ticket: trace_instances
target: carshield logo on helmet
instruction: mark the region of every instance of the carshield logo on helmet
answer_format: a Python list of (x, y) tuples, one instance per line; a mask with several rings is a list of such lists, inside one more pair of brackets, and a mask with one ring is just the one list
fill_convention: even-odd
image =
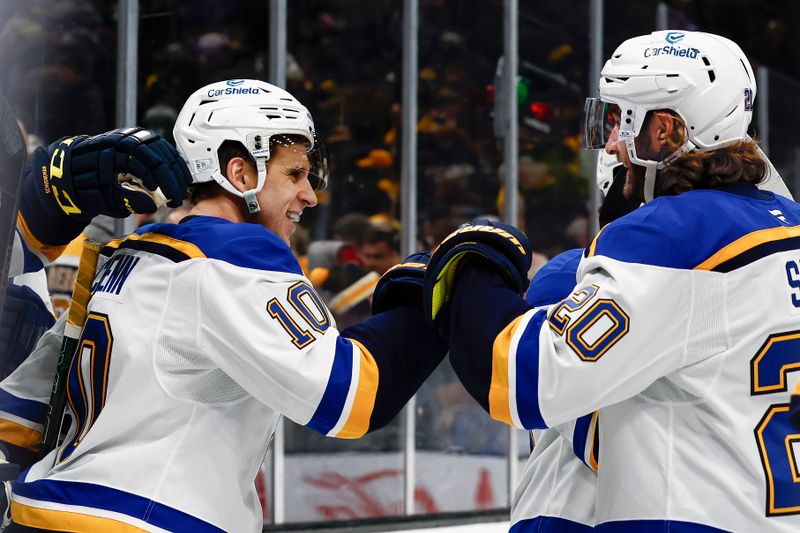
[[(259, 94), (259, 87), (234, 87), (230, 86), (223, 89), (209, 89), (207, 92), (207, 97), (212, 98), (224, 95), (239, 95), (250, 94), (255, 95)], [(230, 84), (230, 81), (225, 83)]]
[(685, 36), (685, 32), (672, 31), (667, 33), (665, 37), (665, 41), (670, 44), (674, 44), (680, 42)]
[(649, 47), (644, 49), (643, 56), (647, 58), (662, 55), (669, 55), (677, 57), (685, 57), (691, 59), (696, 59), (700, 51), (696, 48), (682, 48), (682, 47), (666, 45), (667, 46), (655, 47)]

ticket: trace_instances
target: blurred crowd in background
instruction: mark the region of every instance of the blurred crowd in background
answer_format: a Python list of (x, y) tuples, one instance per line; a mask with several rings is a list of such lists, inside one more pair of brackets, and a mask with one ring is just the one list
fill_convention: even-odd
[[(334, 313), (340, 328), (369, 316), (369, 296), (378, 276), (400, 260), (400, 231), (403, 224), (415, 223), (418, 249), (431, 249), (459, 224), (480, 215), (503, 217), (503, 150), (494, 128), (495, 80), (503, 50), (502, 0), (419, 0), (418, 221), (400, 221), (400, 145), (402, 42), (402, 1), (308, 0), (288, 3), (287, 89), (308, 107), (333, 156), (330, 187), (319, 194), (319, 206), (306, 214), (291, 244), (307, 274)], [(519, 159), (519, 225), (527, 232), (538, 256), (535, 268), (563, 250), (587, 245), (591, 224), (587, 203), (594, 180), (580, 147), (579, 124), (584, 98), (589, 92), (588, 0), (569, 2), (520, 2)], [(0, 5), (0, 86), (26, 129), (31, 148), (76, 133), (94, 134), (120, 126), (115, 124), (117, 3), (97, 0), (4, 0)], [(268, 79), (268, 2), (240, 0), (139, 0), (138, 123), (171, 140), (173, 123), (184, 100), (195, 88), (221, 79), (250, 78)], [(800, 45), (788, 42), (787, 28), (795, 27), (800, 10), (790, 2), (730, 2), (681, 0), (667, 2), (672, 23), (721, 33), (739, 41), (754, 64), (769, 62), (786, 76), (795, 76), (800, 62)], [(419, 449), (502, 456), (507, 446), (507, 430), (489, 420), (443, 364), (418, 394), (416, 442)], [(605, 1), (604, 58), (622, 39), (654, 29), (657, 2)], [(326, 439), (293, 425), (287, 430), (286, 453), (400, 449), (399, 422), (356, 443)], [(185, 209), (138, 218), (139, 225), (154, 221), (178, 221)]]

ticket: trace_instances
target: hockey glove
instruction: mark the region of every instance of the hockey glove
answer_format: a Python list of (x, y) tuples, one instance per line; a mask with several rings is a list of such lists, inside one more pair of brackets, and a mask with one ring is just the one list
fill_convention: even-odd
[(35, 188), (45, 213), (52, 216), (67, 216), (71, 219), (87, 221), (100, 214), (123, 218), (133, 213), (151, 213), (161, 206), (178, 207), (186, 196), (187, 187), (191, 184), (191, 176), (185, 163), (174, 147), (154, 132), (140, 128), (116, 129), (93, 137), (81, 136), (62, 139), (45, 148), (37, 148), (32, 156), (35, 173), (42, 176), (27, 185)]
[(0, 380), (4, 379), (16, 369), (30, 354), (42, 334), (54, 324), (55, 320), (37, 293), (27, 286), (11, 284), (5, 288), (5, 296), (0, 323), (0, 354), (4, 354), (0, 362)]
[(403, 261), (389, 269), (379, 280), (374, 291), (372, 301), (372, 314), (375, 315), (394, 308), (402, 306), (412, 307), (421, 309), (423, 304), (423, 286), (426, 267), (430, 258), (430, 252), (425, 251), (412, 254)]
[(521, 295), (526, 291), (529, 281), (527, 275), (531, 265), (532, 253), (528, 239), (522, 231), (510, 225), (485, 219), (475, 219), (456, 230), (443, 241), (432, 254), (425, 276), (424, 293), (424, 308), (426, 319), (433, 324), (451, 299), (458, 271), (467, 261), (478, 259), (486, 261), (500, 272), (508, 285)]

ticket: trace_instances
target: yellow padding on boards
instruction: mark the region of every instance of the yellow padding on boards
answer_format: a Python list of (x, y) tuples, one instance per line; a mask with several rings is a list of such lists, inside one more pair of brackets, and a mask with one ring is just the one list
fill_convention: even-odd
[(490, 417), (513, 426), (510, 410), (508, 366), (511, 342), (518, 326), (525, 315), (520, 315), (509, 324), (499, 333), (494, 342), (492, 356), (492, 373), (489, 394)]
[(22, 504), (14, 501), (11, 506), (11, 513), (13, 522), (25, 526), (55, 531), (91, 533), (121, 533), (144, 532), (144, 530), (129, 524), (108, 518), (57, 510), (43, 509)]
[(368, 431), (371, 415), (373, 411), (379, 382), (379, 370), (373, 356), (362, 344), (355, 340), (349, 339), (361, 352), (359, 378), (356, 393), (349, 417), (343, 428), (336, 436), (340, 438), (358, 438), (362, 436)]
[(36, 430), (8, 420), (0, 419), (0, 440), (7, 442), (11, 444), (34, 452), (38, 452), (42, 438), (42, 434), (41, 430)]

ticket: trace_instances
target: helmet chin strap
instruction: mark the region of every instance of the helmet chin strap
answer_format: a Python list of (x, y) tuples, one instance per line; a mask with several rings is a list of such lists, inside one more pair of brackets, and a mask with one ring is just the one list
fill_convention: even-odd
[(260, 211), (260, 206), (256, 197), (257, 192), (254, 188), (243, 193), (243, 197), (244, 199), (249, 213), (252, 214), (256, 213)]
[(260, 205), (256, 197), (257, 193), (263, 188), (266, 180), (266, 158), (262, 157), (256, 157), (256, 163), (258, 175), (258, 180), (257, 187), (243, 192), (242, 195), (245, 201), (249, 213), (252, 214), (256, 213), (260, 211)]
[(646, 169), (643, 189), (644, 203), (652, 201), (655, 197), (655, 187), (657, 170), (661, 170), (687, 153), (696, 149), (696, 147), (691, 141), (687, 141), (680, 147), (667, 157), (660, 161), (647, 160), (639, 159), (636, 153), (633, 137), (632, 135), (624, 139), (631, 164), (642, 166)]
[(664, 166), (660, 162), (650, 161), (646, 161), (644, 165), (646, 169), (643, 194), (644, 196), (644, 203), (648, 203), (654, 199), (654, 193), (656, 177), (656, 171)]

